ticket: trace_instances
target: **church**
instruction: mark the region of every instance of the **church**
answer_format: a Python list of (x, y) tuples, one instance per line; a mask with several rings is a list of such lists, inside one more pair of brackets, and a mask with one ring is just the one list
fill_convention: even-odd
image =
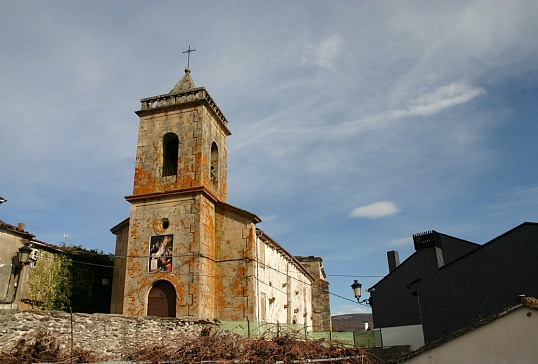
[(111, 313), (133, 316), (188, 317), (226, 321), (247, 321), (304, 325), (310, 331), (330, 331), (329, 287), (320, 257), (295, 257), (256, 225), (262, 221), (257, 215), (227, 203), (227, 138), (231, 135), (227, 118), (204, 87), (196, 87), (188, 67), (183, 77), (168, 94), (141, 99), (141, 109), (136, 112), (140, 119), (134, 176), (133, 193), (125, 198), (131, 204), (129, 217), (111, 229), (116, 236), (116, 243), (111, 308)]

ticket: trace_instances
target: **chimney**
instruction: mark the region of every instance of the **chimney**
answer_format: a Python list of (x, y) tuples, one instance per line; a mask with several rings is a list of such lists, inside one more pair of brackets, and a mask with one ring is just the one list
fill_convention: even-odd
[(413, 235), (414, 246), (417, 251), (423, 249), (430, 248), (434, 248), (435, 256), (438, 268), (444, 266), (444, 259), (443, 254), (442, 243), (440, 233), (433, 230), (422, 233)]
[(17, 227), (19, 230), (24, 231), (25, 229), (25, 223), (21, 222), (19, 222)]
[(393, 250), (387, 252), (387, 256), (389, 269), (389, 272), (391, 272), (396, 269), (399, 265), (400, 263), (399, 258), (399, 254), (397, 251)]

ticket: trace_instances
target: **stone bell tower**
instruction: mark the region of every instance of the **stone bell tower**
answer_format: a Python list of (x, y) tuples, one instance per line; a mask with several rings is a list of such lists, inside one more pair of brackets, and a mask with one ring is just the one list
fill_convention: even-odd
[(135, 113), (140, 117), (133, 193), (125, 198), (131, 205), (130, 218), (111, 230), (117, 235), (116, 264), (120, 269), (115, 269), (113, 296), (111, 311), (132, 316), (148, 315), (175, 316), (215, 317), (214, 291), (215, 261), (198, 258), (215, 256), (216, 213), (217, 205), (226, 202), (227, 184), (227, 138), (230, 134), (226, 117), (204, 87), (196, 87), (187, 68), (183, 77), (168, 94), (141, 99), (141, 109)]
[(140, 119), (133, 194), (127, 200), (132, 201), (138, 196), (161, 194), (175, 194), (195, 190), (204, 191), (220, 201), (226, 201), (227, 183), (227, 136), (231, 135), (227, 126), (228, 122), (222, 112), (204, 87), (196, 87), (190, 75), (190, 70), (186, 68), (184, 76), (168, 94), (147, 98), (141, 100), (141, 110), (136, 112)]

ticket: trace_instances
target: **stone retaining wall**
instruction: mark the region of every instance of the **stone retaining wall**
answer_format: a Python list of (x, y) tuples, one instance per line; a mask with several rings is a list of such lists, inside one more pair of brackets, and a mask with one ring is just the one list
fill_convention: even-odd
[(120, 315), (94, 314), (70, 313), (55, 311), (36, 311), (0, 310), (0, 350), (7, 351), (14, 347), (20, 338), (31, 340), (40, 332), (47, 333), (56, 338), (61, 349), (69, 351), (71, 346), (71, 316), (72, 318), (74, 346), (91, 351), (110, 360), (120, 360), (125, 358), (133, 349), (177, 339), (194, 338), (217, 329), (218, 325), (214, 322), (210, 321), (175, 318), (137, 317), (127, 317)]

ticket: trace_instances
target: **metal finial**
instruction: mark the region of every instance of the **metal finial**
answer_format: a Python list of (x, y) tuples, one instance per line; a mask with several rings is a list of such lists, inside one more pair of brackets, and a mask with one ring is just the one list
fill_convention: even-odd
[(183, 52), (183, 53), (187, 53), (188, 55), (188, 62), (187, 69), (191, 68), (190, 67), (190, 53), (194, 51), (196, 51), (196, 49), (191, 49), (190, 44), (188, 50)]

